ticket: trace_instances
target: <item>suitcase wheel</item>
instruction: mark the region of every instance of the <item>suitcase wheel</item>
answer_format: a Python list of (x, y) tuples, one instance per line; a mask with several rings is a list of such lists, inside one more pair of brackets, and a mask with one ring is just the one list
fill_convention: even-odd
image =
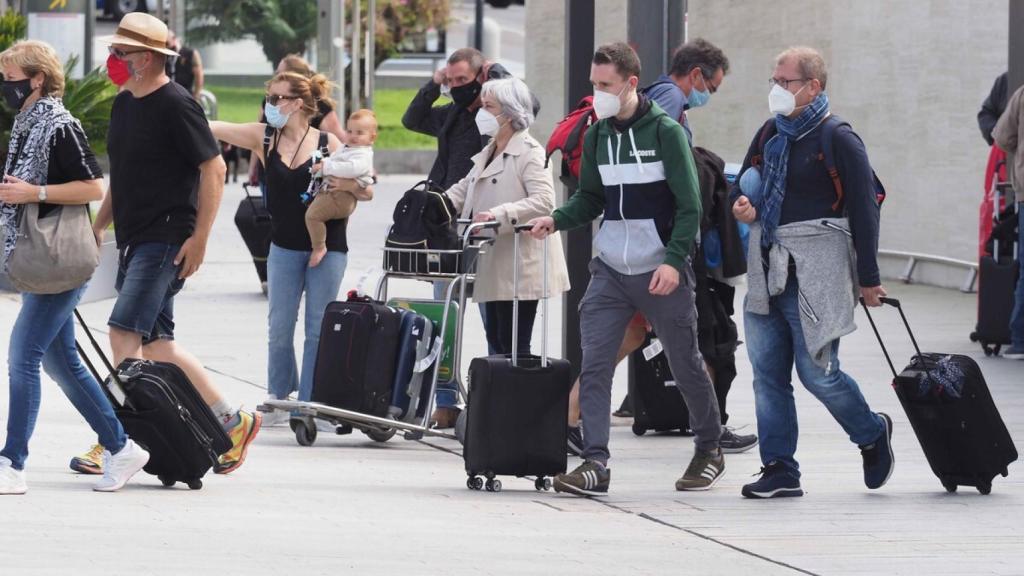
[(956, 493), (958, 486), (955, 482), (949, 481), (942, 481), (942, 484), (946, 491), (950, 493)]
[(362, 430), (366, 436), (377, 442), (384, 443), (391, 439), (396, 433), (398, 429), (392, 428), (366, 428)]
[(487, 480), (485, 486), (486, 490), (490, 492), (500, 492), (502, 489), (502, 484), (500, 480), (491, 478)]
[(164, 487), (170, 487), (175, 486), (176, 480), (170, 477), (161, 475), (162, 476), (158, 476), (159, 481), (161, 482)]
[(979, 338), (978, 333), (976, 332), (971, 332), (969, 338), (971, 342), (978, 342)]
[(639, 436), (643, 436), (646, 432), (647, 428), (639, 424), (635, 423), (632, 426), (632, 431), (635, 435)]
[(471, 490), (481, 490), (484, 485), (483, 479), (478, 476), (474, 476), (467, 477), (467, 488)]
[(202, 488), (203, 484), (201, 479), (194, 479), (187, 482), (189, 489), (194, 490), (199, 490)]
[(989, 495), (991, 492), (991, 482), (985, 482), (978, 485), (977, 488), (978, 492), (983, 495)]
[(538, 491), (547, 491), (551, 490), (552, 486), (552, 482), (550, 478), (542, 477), (538, 477), (535, 481), (535, 489)]
[(312, 446), (316, 440), (317, 434), (317, 430), (315, 424), (304, 419), (292, 419), (290, 422), (291, 427), (294, 431), (297, 443), (302, 446)]

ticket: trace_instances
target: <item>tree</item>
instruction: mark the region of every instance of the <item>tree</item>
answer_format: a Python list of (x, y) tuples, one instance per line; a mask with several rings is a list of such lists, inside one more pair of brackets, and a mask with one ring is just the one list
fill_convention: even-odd
[(251, 35), (260, 43), (267, 58), (275, 64), (286, 55), (293, 53), (304, 53), (309, 41), (316, 37), (318, 20), (316, 2), (312, 0), (191, 0), (189, 7), (190, 17), (194, 19), (188, 31), (189, 43), (206, 44), (239, 39)]
[[(318, 18), (316, 0), (189, 0), (189, 14), (192, 21), (188, 33), (190, 43), (201, 44), (232, 41), (252, 35), (261, 43), (266, 57), (275, 64), (283, 57), (292, 53), (304, 53), (309, 42), (316, 38)], [(417, 36), (422, 36), (427, 28), (443, 29), (447, 23), (450, 11), (450, 0), (377, 0), (376, 50), (374, 68), (397, 52), (401, 46), (411, 51), (422, 41), (415, 41)], [(368, 0), (360, 0), (362, 29), (366, 31), (367, 23)], [(351, 1), (345, 1), (346, 22), (351, 23)]]

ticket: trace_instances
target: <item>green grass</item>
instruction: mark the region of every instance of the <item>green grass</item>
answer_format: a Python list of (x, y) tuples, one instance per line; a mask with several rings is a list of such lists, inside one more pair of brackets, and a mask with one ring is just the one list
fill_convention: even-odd
[[(437, 146), (434, 138), (411, 132), (402, 126), (401, 118), (416, 93), (415, 89), (376, 90), (374, 108), (378, 121), (378, 137), (376, 149), (433, 149)], [(218, 119), (231, 122), (255, 122), (265, 90), (259, 88), (246, 88), (215, 86), (207, 86), (207, 89), (214, 93), (218, 102)]]

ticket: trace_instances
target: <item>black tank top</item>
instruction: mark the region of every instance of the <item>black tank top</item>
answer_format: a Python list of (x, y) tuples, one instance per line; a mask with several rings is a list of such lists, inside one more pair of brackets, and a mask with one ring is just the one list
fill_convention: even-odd
[[(300, 196), (306, 191), (311, 178), (310, 171), (312, 157), (293, 170), (286, 165), (277, 150), (276, 141), (272, 141), (271, 147), (267, 155), (266, 180), (266, 204), (271, 216), (272, 242), (282, 248), (300, 251), (312, 251), (312, 246), (304, 219), (306, 207)], [(348, 253), (346, 232), (347, 219), (330, 221), (326, 223), (327, 235), (326, 244), (328, 251)], [(324, 148), (327, 144), (327, 134), (321, 132), (317, 148)]]

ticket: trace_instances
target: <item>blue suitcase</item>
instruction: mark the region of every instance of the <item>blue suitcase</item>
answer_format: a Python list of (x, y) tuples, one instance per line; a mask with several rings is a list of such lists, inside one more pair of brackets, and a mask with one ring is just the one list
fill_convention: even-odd
[(398, 420), (411, 421), (423, 415), (429, 398), (434, 365), (441, 350), (434, 323), (421, 314), (410, 310), (399, 309), (402, 316), (399, 332), (395, 378), (393, 383), (391, 404), (389, 408), (389, 414)]

